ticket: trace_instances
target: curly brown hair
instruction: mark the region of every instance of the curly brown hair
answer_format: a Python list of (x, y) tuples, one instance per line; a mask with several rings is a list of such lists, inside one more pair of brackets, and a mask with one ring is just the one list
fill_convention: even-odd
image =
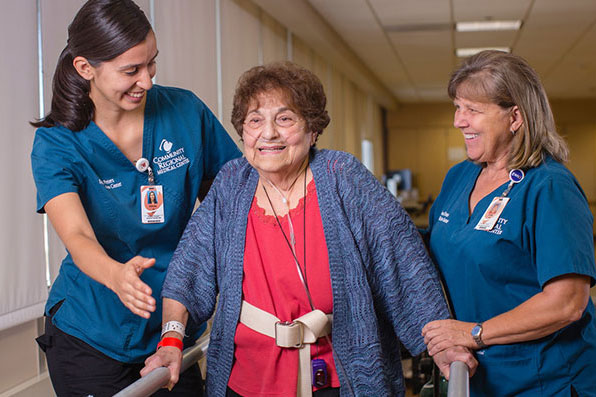
[(242, 137), (244, 121), (248, 112), (248, 108), (251, 101), (256, 99), (258, 95), (269, 91), (280, 90), (287, 101), (290, 108), (305, 119), (307, 131), (316, 133), (318, 137), (329, 124), (330, 118), (326, 109), (326, 96), (320, 80), (314, 73), (294, 63), (286, 61), (271, 63), (266, 65), (253, 67), (242, 74), (237, 84), (234, 96), (231, 121), (238, 134)]

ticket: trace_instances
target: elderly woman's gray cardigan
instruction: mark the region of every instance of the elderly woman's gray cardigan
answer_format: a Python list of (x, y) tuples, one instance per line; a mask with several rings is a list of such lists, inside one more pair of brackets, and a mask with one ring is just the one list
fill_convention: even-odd
[[(449, 317), (435, 269), (429, 258), (417, 230), (405, 212), (395, 199), (355, 157), (341, 151), (312, 150), (310, 165), (314, 178), (328, 252), (333, 298), (333, 345), (344, 371), (337, 364), (342, 396), (350, 396), (350, 386), (356, 396), (404, 396), (404, 388), (398, 340), (415, 356), (426, 349), (420, 331), (427, 322)], [(211, 317), (219, 294), (208, 353), (206, 396), (224, 397), (234, 358), (234, 337), (241, 307), (244, 248), (247, 219), (259, 177), (257, 171), (243, 158), (229, 161), (218, 174), (207, 196), (189, 222), (171, 262), (161, 296), (179, 301), (185, 306), (196, 323), (202, 323)]]

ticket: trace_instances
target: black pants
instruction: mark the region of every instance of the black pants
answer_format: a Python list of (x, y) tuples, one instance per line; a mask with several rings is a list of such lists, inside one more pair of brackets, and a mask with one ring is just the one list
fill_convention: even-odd
[[(140, 378), (139, 372), (145, 365), (123, 363), (109, 357), (77, 338), (63, 332), (53, 325), (50, 317), (46, 317), (45, 326), (45, 334), (36, 339), (38, 343), (46, 355), (50, 377), (55, 391), (58, 397), (97, 397), (112, 396)], [(198, 365), (194, 365), (182, 374), (179, 381), (170, 393), (166, 388), (157, 392), (152, 396), (185, 397), (189, 396), (198, 397), (203, 396), (203, 382)]]

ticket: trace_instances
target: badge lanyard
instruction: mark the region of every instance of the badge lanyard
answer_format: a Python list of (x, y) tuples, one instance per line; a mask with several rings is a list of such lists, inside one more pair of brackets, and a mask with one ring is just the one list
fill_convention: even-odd
[(512, 169), (509, 174), (509, 179), (510, 181), (507, 187), (501, 196), (494, 197), (492, 201), (478, 223), (474, 228), (477, 230), (489, 231), (493, 229), (499, 219), (502, 212), (510, 199), (508, 195), (514, 185), (521, 182), (525, 176), (524, 172), (520, 169)]
[(162, 185), (155, 185), (155, 178), (149, 161), (145, 158), (140, 158), (135, 165), (137, 170), (142, 173), (147, 172), (148, 176), (148, 185), (144, 185), (140, 187), (141, 198), (140, 202), (141, 210), (141, 220), (143, 224), (158, 223), (164, 223), (165, 219), (164, 210), (163, 187)]

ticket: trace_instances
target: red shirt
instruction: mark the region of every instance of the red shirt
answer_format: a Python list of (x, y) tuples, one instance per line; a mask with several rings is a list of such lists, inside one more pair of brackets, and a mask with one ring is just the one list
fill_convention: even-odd
[[(255, 198), (249, 211), (246, 235), (244, 259), (243, 298), (251, 304), (276, 316), (282, 321), (291, 321), (311, 311), (304, 286), (300, 280), (293, 255), (274, 217), (265, 215), (265, 210), (259, 207)], [(238, 322), (235, 337), (235, 358), (228, 385), (239, 394), (247, 396), (297, 396), (298, 350), (277, 347), (274, 339), (258, 333)], [(315, 183), (311, 181), (307, 187), (306, 210), (306, 278), (315, 308), (329, 315), (334, 310), (327, 248), (317, 199)], [(304, 272), (304, 198), (289, 214), (294, 228), (296, 244), (296, 255)], [(325, 359), (331, 386), (340, 387), (330, 346), (324, 338), (320, 338), (317, 344), (311, 344), (311, 358)], [(287, 215), (279, 219), (286, 236), (290, 239), (289, 221)]]

